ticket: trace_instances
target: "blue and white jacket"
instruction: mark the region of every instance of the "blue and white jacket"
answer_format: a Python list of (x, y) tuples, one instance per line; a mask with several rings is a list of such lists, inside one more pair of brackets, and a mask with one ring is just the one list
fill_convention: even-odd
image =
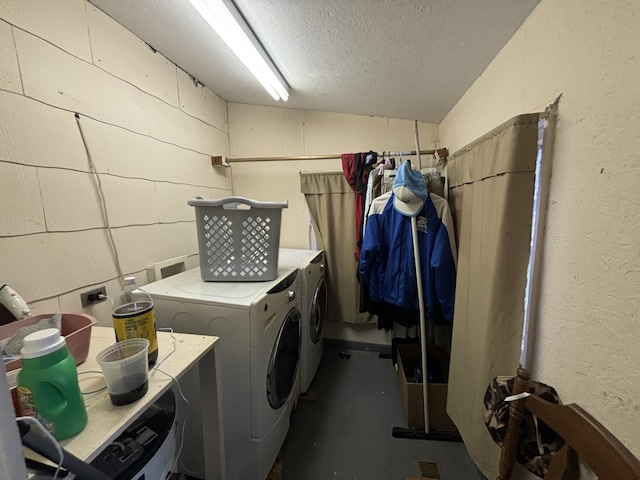
[[(384, 302), (403, 308), (415, 310), (419, 308), (411, 228), (411, 218), (400, 214), (393, 206), (393, 193), (389, 192), (378, 197), (372, 202), (366, 223), (359, 263), (359, 269), (361, 288), (366, 288), (372, 302)], [(454, 308), (457, 254), (451, 213), (446, 199), (434, 194), (430, 193), (422, 209), (416, 217), (424, 302), (426, 317), (442, 319), (452, 322)]]

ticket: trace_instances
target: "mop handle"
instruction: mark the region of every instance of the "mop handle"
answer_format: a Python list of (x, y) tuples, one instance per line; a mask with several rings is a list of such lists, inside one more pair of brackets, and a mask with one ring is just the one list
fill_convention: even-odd
[(426, 331), (423, 292), (420, 263), (420, 259), (418, 243), (417, 226), (417, 221), (415, 216), (411, 216), (411, 223), (414, 259), (417, 283), (419, 309), (420, 315), (420, 329), (421, 349), (422, 371), (423, 398), (424, 424), (425, 433), (429, 433), (428, 397), (427, 372), (426, 337)]

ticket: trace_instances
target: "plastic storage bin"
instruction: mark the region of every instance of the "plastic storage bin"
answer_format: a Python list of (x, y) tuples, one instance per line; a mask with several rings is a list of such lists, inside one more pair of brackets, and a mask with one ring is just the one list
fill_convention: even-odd
[(288, 207), (288, 202), (263, 202), (235, 196), (214, 200), (206, 200), (199, 197), (189, 200), (188, 204), (195, 207), (198, 238), (201, 278), (206, 281), (222, 281), (226, 282), (241, 281), (269, 281), (277, 278), (278, 257), (282, 208)]
[[(74, 357), (77, 366), (86, 360), (90, 346), (91, 328), (96, 323), (96, 319), (89, 315), (82, 313), (62, 313), (61, 330), (61, 335), (65, 337), (66, 344), (70, 354)], [(15, 332), (21, 327), (29, 325), (33, 325), (46, 318), (50, 318), (55, 314), (41, 314), (0, 326), (0, 339), (3, 343), (14, 335)], [(5, 364), (6, 372), (20, 368), (23, 362), (19, 359), (13, 360)]]

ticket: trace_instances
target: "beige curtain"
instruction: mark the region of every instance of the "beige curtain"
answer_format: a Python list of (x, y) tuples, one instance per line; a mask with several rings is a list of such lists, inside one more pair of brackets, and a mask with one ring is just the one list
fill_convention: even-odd
[(447, 411), (459, 429), (469, 453), (482, 472), (489, 478), (496, 478), (500, 449), (489, 436), (482, 417), (484, 392), (491, 379), (499, 375), (514, 375), (518, 364), (524, 317), (524, 298), (530, 245), (539, 117), (537, 113), (515, 117), (451, 156), (448, 165), (449, 198), (455, 222), (458, 247), (458, 267), (447, 406)]
[(342, 172), (302, 172), (300, 176), (301, 180), (301, 191), (304, 195), (310, 211), (313, 226), (319, 248), (324, 249), (326, 254), (326, 277), (328, 296), (328, 305), (327, 320), (332, 321), (343, 321), (351, 323), (365, 323), (373, 320), (369, 313), (359, 314), (359, 300), (360, 290), (356, 275), (357, 265), (355, 258), (355, 225), (354, 221), (355, 203), (354, 193), (348, 184)]

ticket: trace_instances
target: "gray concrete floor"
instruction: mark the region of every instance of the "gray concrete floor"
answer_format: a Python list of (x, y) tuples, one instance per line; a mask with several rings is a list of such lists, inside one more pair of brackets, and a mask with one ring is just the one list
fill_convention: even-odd
[[(291, 417), (291, 427), (280, 454), (284, 480), (357, 480), (403, 480), (408, 477), (420, 477), (418, 462), (437, 462), (442, 480), (485, 480), (468, 455), (463, 443), (399, 438), (392, 437), (392, 427), (406, 427), (396, 381), (396, 370), (389, 358), (380, 358), (378, 351), (348, 349), (326, 344), (321, 364), (307, 396), (318, 398), (301, 399)], [(341, 358), (340, 352), (348, 353), (351, 358)]]

